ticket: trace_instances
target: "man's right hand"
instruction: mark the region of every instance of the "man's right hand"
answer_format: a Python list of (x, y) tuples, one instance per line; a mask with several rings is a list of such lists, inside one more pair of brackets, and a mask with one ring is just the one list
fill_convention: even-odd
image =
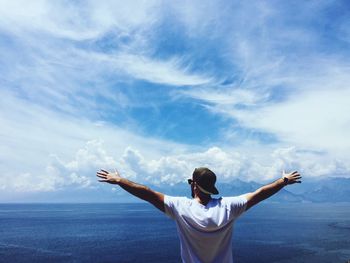
[(102, 169), (95, 175), (100, 178), (99, 181), (104, 182), (112, 184), (118, 184), (122, 188), (133, 195), (137, 197), (150, 203), (163, 212), (165, 212), (164, 199), (164, 194), (152, 190), (148, 187), (140, 184), (135, 183), (125, 178), (122, 178), (117, 171), (111, 173)]
[(120, 182), (121, 178), (121, 177), (117, 171), (116, 171), (113, 173), (109, 172), (105, 170), (101, 169), (96, 175), (98, 177), (102, 179), (99, 179), (99, 182), (104, 182), (112, 184), (118, 184)]
[(283, 171), (282, 176), (283, 179), (286, 178), (288, 179), (287, 185), (293, 184), (296, 183), (301, 183), (301, 180), (300, 179), (302, 178), (300, 174), (296, 171), (295, 171), (291, 173), (285, 173), (285, 171)]

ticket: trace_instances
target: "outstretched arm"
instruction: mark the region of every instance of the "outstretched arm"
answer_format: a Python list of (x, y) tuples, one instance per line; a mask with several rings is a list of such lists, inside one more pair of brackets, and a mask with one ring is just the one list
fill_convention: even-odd
[(279, 191), (285, 186), (291, 184), (297, 183), (301, 183), (300, 178), (301, 180), (301, 178), (300, 174), (296, 171), (293, 172), (288, 174), (287, 175), (284, 171), (282, 178), (279, 179), (270, 184), (264, 186), (252, 193), (249, 193), (245, 195), (248, 201), (246, 209), (247, 210), (251, 207), (268, 198), (273, 195)]
[(135, 183), (127, 179), (120, 176), (118, 172), (112, 173), (101, 169), (101, 171), (96, 174), (100, 178), (99, 181), (104, 182), (112, 184), (116, 184), (118, 185), (131, 194), (135, 196), (152, 204), (157, 208), (163, 212), (165, 212), (164, 203), (164, 194), (154, 191), (148, 187), (140, 184)]

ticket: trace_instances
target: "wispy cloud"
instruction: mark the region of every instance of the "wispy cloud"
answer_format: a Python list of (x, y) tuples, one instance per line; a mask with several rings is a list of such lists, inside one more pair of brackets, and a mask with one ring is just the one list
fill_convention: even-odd
[(126, 4), (121, 1), (101, 1), (103, 2), (89, 1), (85, 2), (83, 6), (80, 2), (54, 2), (43, 0), (33, 1), (30, 5), (25, 1), (18, 0), (14, 1), (1, 1), (0, 20), (2, 28), (13, 33), (45, 33), (49, 36), (77, 41), (93, 39), (97, 39), (110, 30), (116, 30), (122, 33), (127, 34), (135, 30), (140, 31), (145, 30), (155, 23), (158, 16), (156, 1), (132, 1)]
[[(198, 90), (178, 91), (182, 95), (187, 96), (196, 100), (212, 113), (232, 118), (238, 127), (245, 129), (258, 130), (275, 136), (280, 142), (281, 146), (297, 146), (301, 148), (330, 151), (338, 157), (347, 158), (345, 153), (349, 146), (345, 135), (350, 132), (349, 127), (350, 120), (346, 114), (349, 110), (345, 98), (349, 96), (349, 64), (347, 60), (348, 55), (347, 51), (330, 46), (328, 41), (324, 34), (332, 36), (343, 31), (342, 27), (336, 22), (330, 31), (321, 31), (316, 22), (310, 20), (310, 15), (317, 21), (327, 21), (331, 18), (324, 13), (325, 8), (333, 8), (328, 1), (321, 1), (316, 3), (291, 6), (287, 4), (276, 5), (268, 2), (262, 2), (254, 7), (243, 4), (235, 10), (236, 14), (230, 21), (230, 26), (222, 25), (225, 30), (225, 34), (232, 33), (232, 37), (219, 36), (220, 26), (215, 35), (225, 40), (225, 47), (220, 46), (226, 51), (227, 59), (231, 60), (233, 77), (228, 76), (229, 84), (214, 87), (209, 85)], [(209, 12), (207, 21), (221, 19)], [(292, 17), (295, 10), (301, 11), (296, 22)], [(195, 19), (185, 21), (191, 27), (196, 26)], [(255, 11), (254, 21), (249, 21)]]
[[(0, 150), (1, 188), (10, 191), (49, 191), (71, 187), (92, 187), (94, 170), (102, 166), (108, 168), (118, 164), (124, 175), (143, 182), (174, 184), (186, 178), (195, 166), (207, 165), (213, 168), (224, 181), (237, 177), (247, 180), (270, 180), (284, 168), (300, 167), (306, 174), (321, 176), (333, 174), (344, 176), (348, 175), (350, 120), (348, 116), (349, 76), (348, 26), (349, 18), (343, 14), (346, 9), (329, 1), (297, 3), (262, 1), (258, 3), (217, 1), (213, 2), (196, 1), (176, 3), (153, 1), (121, 1), (55, 2), (42, 0), (33, 2), (19, 1), (2, 1), (0, 11), (0, 123), (1, 127)], [(175, 129), (176, 137), (157, 130)], [(197, 138), (206, 132), (196, 145), (187, 138)], [(150, 126), (147, 137), (138, 131)], [(15, 180), (16, 176), (22, 176), (21, 182)], [(214, 138), (213, 133), (222, 135)]]
[[(349, 147), (347, 137), (350, 127), (350, 119), (347, 113), (350, 109), (347, 100), (350, 94), (348, 67), (340, 62), (336, 63), (331, 60), (321, 60), (324, 66), (320, 66), (319, 73), (312, 74), (300, 72), (296, 78), (285, 86), (286, 90), (280, 95), (273, 89), (256, 89), (230, 87), (216, 88), (202, 88), (197, 91), (185, 91), (180, 94), (196, 99), (207, 109), (213, 113), (229, 117), (236, 121), (242, 128), (255, 129), (273, 134), (279, 139), (282, 145), (295, 145), (302, 148), (331, 151), (334, 155), (342, 154), (344, 158)], [(264, 86), (263, 80), (259, 85)]]
[(0, 12), (0, 28), (4, 40), (0, 48), (0, 52), (3, 59), (0, 64), (3, 72), (2, 77), (2, 88), (12, 89), (14, 85), (18, 90), (34, 101), (52, 106), (56, 103), (60, 103), (67, 111), (72, 113), (78, 109), (77, 104), (83, 107), (83, 110), (91, 113), (97, 108), (94, 97), (101, 97), (117, 105), (125, 106), (132, 103), (118, 87), (128, 85), (128, 82), (139, 79), (156, 84), (175, 86), (201, 85), (211, 81), (212, 77), (199, 74), (191, 71), (187, 62), (177, 55), (162, 59), (151, 56), (152, 48), (147, 38), (148, 34), (157, 23), (159, 15), (156, 3), (150, 1), (142, 4), (142, 9), (137, 2), (128, 4), (109, 2), (97, 3), (92, 1), (83, 6), (74, 2), (66, 4), (47, 1), (37, 1), (25, 9), (21, 8), (26, 2), (17, 1), (5, 2)]

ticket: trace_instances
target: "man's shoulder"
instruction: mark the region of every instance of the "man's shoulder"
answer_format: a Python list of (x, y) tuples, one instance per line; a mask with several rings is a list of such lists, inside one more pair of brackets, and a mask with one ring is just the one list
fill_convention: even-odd
[(176, 208), (177, 209), (186, 207), (191, 206), (191, 199), (185, 196), (174, 196), (164, 195), (164, 202), (165, 206), (170, 207)]
[(191, 199), (185, 196), (175, 196), (164, 194), (164, 196), (168, 196), (166, 197), (170, 198), (185, 199), (189, 199), (189, 200)]
[(246, 194), (240, 194), (242, 195), (230, 196), (221, 197), (222, 200), (227, 200), (238, 199), (242, 199), (246, 198)]
[(222, 201), (222, 205), (226, 206), (229, 210), (232, 210), (237, 211), (236, 216), (237, 217), (244, 211), (245, 211), (248, 201), (246, 195), (247, 194), (242, 194), (242, 195), (226, 197), (224, 197)]
[(176, 196), (166, 195), (165, 193), (164, 198), (166, 200), (176, 202), (186, 202), (191, 200), (191, 199), (185, 196)]
[(221, 197), (221, 202), (223, 203), (227, 203), (231, 204), (232, 203), (236, 203), (247, 202), (247, 199), (245, 194), (241, 194), (243, 195), (231, 196)]

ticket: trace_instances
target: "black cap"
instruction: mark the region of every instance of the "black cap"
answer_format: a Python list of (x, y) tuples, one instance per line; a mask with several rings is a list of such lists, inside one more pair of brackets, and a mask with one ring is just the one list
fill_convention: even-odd
[(215, 194), (213, 195), (219, 194), (219, 193), (215, 186), (216, 178), (216, 176), (214, 172), (213, 172), (209, 169), (205, 167), (198, 167), (200, 168), (196, 168), (193, 173), (193, 181), (195, 182), (202, 188), (204, 193), (206, 192), (209, 194)]

